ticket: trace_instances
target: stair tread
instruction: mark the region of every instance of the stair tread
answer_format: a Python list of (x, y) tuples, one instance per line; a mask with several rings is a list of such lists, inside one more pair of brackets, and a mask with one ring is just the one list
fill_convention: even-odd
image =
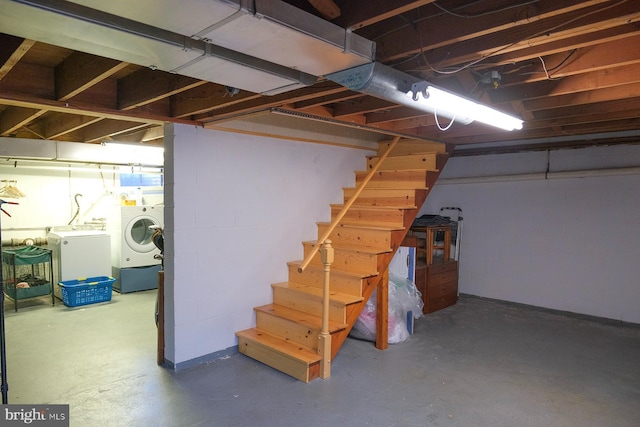
[[(292, 289), (309, 295), (315, 298), (321, 299), (322, 297), (323, 289), (318, 287), (290, 282), (281, 282), (272, 284), (272, 287), (280, 287)], [(346, 305), (357, 303), (363, 301), (363, 298), (359, 296), (351, 295), (338, 292), (330, 291), (330, 301)]]
[(263, 345), (271, 348), (290, 358), (294, 359), (307, 364), (308, 365), (318, 362), (322, 360), (321, 356), (312, 349), (283, 338), (270, 334), (257, 328), (252, 328), (237, 332), (236, 331), (236, 336), (261, 343)]
[[(335, 274), (345, 276), (349, 276), (356, 279), (364, 279), (369, 277), (376, 276), (379, 272), (361, 272), (349, 270), (343, 270), (338, 266), (333, 266), (331, 269), (331, 274)], [(295, 260), (287, 263), (288, 266), (298, 266), (298, 267), (302, 264), (303, 260)], [(324, 269), (322, 266), (310, 264), (306, 268)], [(391, 250), (386, 251), (390, 252)]]
[[(345, 276), (351, 277), (357, 279), (364, 279), (371, 276), (369, 274), (363, 275), (362, 273), (337, 269), (331, 269), (331, 274), (335, 273), (340, 275)], [(290, 261), (286, 264), (289, 266), (298, 266), (302, 265), (302, 261), (305, 261), (300, 259), (301, 260)], [(307, 268), (314, 268), (318, 270), (322, 270), (323, 266), (317, 266), (312, 264), (308, 264)]]
[[(406, 210), (417, 209), (417, 206), (413, 205), (414, 206), (405, 206), (383, 205), (352, 205), (351, 209), (374, 210), (397, 209), (402, 210)], [(330, 204), (331, 207), (343, 207), (345, 204)]]
[[(399, 187), (395, 188), (391, 187), (387, 188), (378, 188), (366, 187), (362, 190), (364, 191), (379, 192), (405, 192), (412, 191), (415, 189), (411, 188), (407, 188)], [(342, 187), (343, 191), (352, 191), (356, 192), (357, 188), (356, 186), (350, 186), (346, 187)]]
[[(373, 190), (377, 191), (382, 190), (389, 190), (393, 191), (395, 190), (399, 191), (414, 190), (427, 190), (431, 189), (427, 186), (422, 186), (400, 187), (379, 187), (370, 185), (365, 188), (368, 190)], [(344, 187), (343, 190), (345, 189), (349, 190), (350, 189), (355, 189), (355, 187)]]
[[(266, 313), (298, 323), (312, 329), (320, 330), (322, 325), (322, 317), (317, 316), (277, 304), (268, 304), (259, 307), (255, 307), (254, 310)], [(329, 332), (332, 333), (345, 329), (347, 325), (340, 322), (329, 320)]]
[[(353, 245), (345, 243), (339, 242), (333, 242), (332, 245), (334, 249), (338, 249), (368, 254), (374, 255), (387, 253), (391, 251), (390, 249), (387, 250), (361, 246), (359, 245)], [(313, 240), (309, 241), (302, 242), (308, 244), (315, 245), (314, 246), (318, 244), (318, 240)]]
[[(406, 227), (398, 226), (394, 226), (372, 225), (363, 225), (347, 223), (339, 223), (338, 227), (351, 228), (365, 229), (385, 231), (393, 231), (404, 230)], [(317, 222), (317, 225), (331, 225), (331, 222)]]
[[(409, 153), (411, 154), (405, 153), (401, 153), (397, 154), (391, 153), (387, 156), (390, 157), (399, 157), (406, 156), (432, 154), (444, 154), (435, 150), (426, 150), (424, 151), (420, 151)], [(382, 156), (378, 154), (377, 154), (373, 155), (366, 155), (367, 158), (378, 158)]]
[[(409, 172), (416, 171), (425, 172), (423, 171), (430, 172), (435, 172), (431, 170), (426, 170), (422, 168), (411, 168), (409, 169), (392, 169), (381, 171), (378, 172), (382, 172), (386, 173), (393, 172)], [(356, 174), (366, 174), (370, 172), (369, 170), (364, 169), (362, 170), (357, 170), (353, 172)], [(418, 154), (422, 154), (420, 153), (415, 153)]]

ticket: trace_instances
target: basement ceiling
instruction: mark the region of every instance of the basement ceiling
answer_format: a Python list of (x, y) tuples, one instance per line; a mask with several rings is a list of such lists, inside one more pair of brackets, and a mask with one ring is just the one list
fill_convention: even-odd
[[(72, 48), (45, 43), (46, 37), (23, 38), (15, 25), (0, 25), (0, 50), (0, 136), (7, 137), (96, 143), (112, 140), (162, 145), (162, 125), (170, 121), (213, 128), (234, 120), (263, 115), (284, 115), (366, 130), (385, 140), (391, 134), (451, 143), (460, 154), (604, 144), (637, 143), (640, 139), (640, 11), (636, 0), (464, 0), (383, 0), (286, 0), (286, 4), (342, 29), (360, 43), (370, 40), (375, 47), (374, 60), (418, 79), (422, 79), (526, 120), (523, 130), (508, 132), (475, 123), (464, 125), (455, 123), (446, 132), (439, 129), (432, 114), (347, 89), (293, 63), (290, 69), (303, 75), (289, 91), (286, 87), (271, 95), (234, 88), (216, 81), (215, 67), (207, 67), (207, 79), (181, 74), (180, 69), (164, 71), (142, 61), (97, 55), (76, 39)], [(206, 24), (207, 2), (201, 0), (180, 3), (180, 15)], [(135, 8), (125, 18), (139, 22), (149, 22), (178, 13), (172, 10)], [(318, 51), (317, 56), (296, 52), (291, 59), (302, 58), (322, 69), (323, 61), (330, 62), (331, 52)], [(281, 53), (288, 40), (270, 41), (268, 48)], [(0, 0), (0, 15), (15, 5), (12, 0)], [(357, 55), (339, 66), (350, 66), (368, 60)], [(260, 24), (257, 20), (242, 25), (247, 31)], [(90, 7), (103, 2), (77, 1)], [(188, 32), (176, 22), (175, 32)], [(238, 2), (253, 8), (254, 2)], [(209, 34), (197, 42), (209, 42)], [(349, 40), (340, 49), (349, 50)], [(224, 27), (216, 31), (225, 36)]]

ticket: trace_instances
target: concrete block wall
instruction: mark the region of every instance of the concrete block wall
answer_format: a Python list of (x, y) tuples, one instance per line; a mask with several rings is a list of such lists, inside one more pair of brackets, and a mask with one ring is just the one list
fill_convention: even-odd
[(442, 206), (456, 206), (462, 208), (464, 217), (460, 261), (460, 292), (629, 322), (640, 323), (640, 264), (637, 260), (640, 249), (640, 200), (638, 196), (640, 176), (631, 169), (640, 165), (640, 147), (635, 145), (540, 152), (451, 158), (420, 213), (437, 213)]
[(330, 220), (329, 204), (342, 202), (342, 187), (354, 185), (354, 171), (365, 168), (368, 150), (306, 143), (211, 130), (181, 125), (172, 125), (165, 128), (166, 170), (165, 181), (166, 265), (165, 277), (167, 297), (166, 357), (176, 368), (237, 345), (234, 333), (256, 324), (252, 307), (272, 302), (270, 283), (287, 280), (287, 261), (302, 259), (302, 241), (317, 238), (316, 222)]

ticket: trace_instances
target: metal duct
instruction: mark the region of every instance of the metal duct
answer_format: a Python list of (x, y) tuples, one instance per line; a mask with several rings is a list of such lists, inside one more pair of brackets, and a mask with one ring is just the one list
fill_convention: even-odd
[[(421, 81), (421, 80), (406, 73), (380, 63), (376, 62), (355, 67), (324, 76), (328, 79), (344, 86), (351, 90), (356, 91), (395, 103), (431, 113), (435, 113), (432, 109), (426, 108), (419, 103), (414, 102), (411, 98), (406, 95), (412, 88), (412, 85)], [(452, 116), (438, 112), (439, 116), (452, 119)]]
[(177, 2), (173, 0), (138, 0), (134, 2), (87, 0), (73, 2), (62, 0), (0, 0), (0, 26), (3, 32), (30, 39), (230, 86), (257, 93), (274, 94), (313, 84), (318, 76), (373, 61), (375, 44), (344, 29), (277, 0), (191, 0)]
[(406, 93), (410, 91), (413, 84), (421, 80), (408, 74), (377, 62), (374, 62), (333, 73), (325, 76), (326, 78), (350, 89), (356, 91), (388, 100), (394, 103), (406, 104)]

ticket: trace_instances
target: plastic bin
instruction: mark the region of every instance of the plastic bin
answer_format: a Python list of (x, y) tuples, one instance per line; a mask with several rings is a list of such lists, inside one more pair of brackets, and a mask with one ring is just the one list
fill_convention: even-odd
[(69, 307), (73, 307), (90, 304), (110, 301), (112, 294), (112, 286), (116, 279), (112, 277), (104, 276), (85, 278), (74, 280), (63, 281), (58, 283), (61, 289), (62, 299), (64, 304)]

